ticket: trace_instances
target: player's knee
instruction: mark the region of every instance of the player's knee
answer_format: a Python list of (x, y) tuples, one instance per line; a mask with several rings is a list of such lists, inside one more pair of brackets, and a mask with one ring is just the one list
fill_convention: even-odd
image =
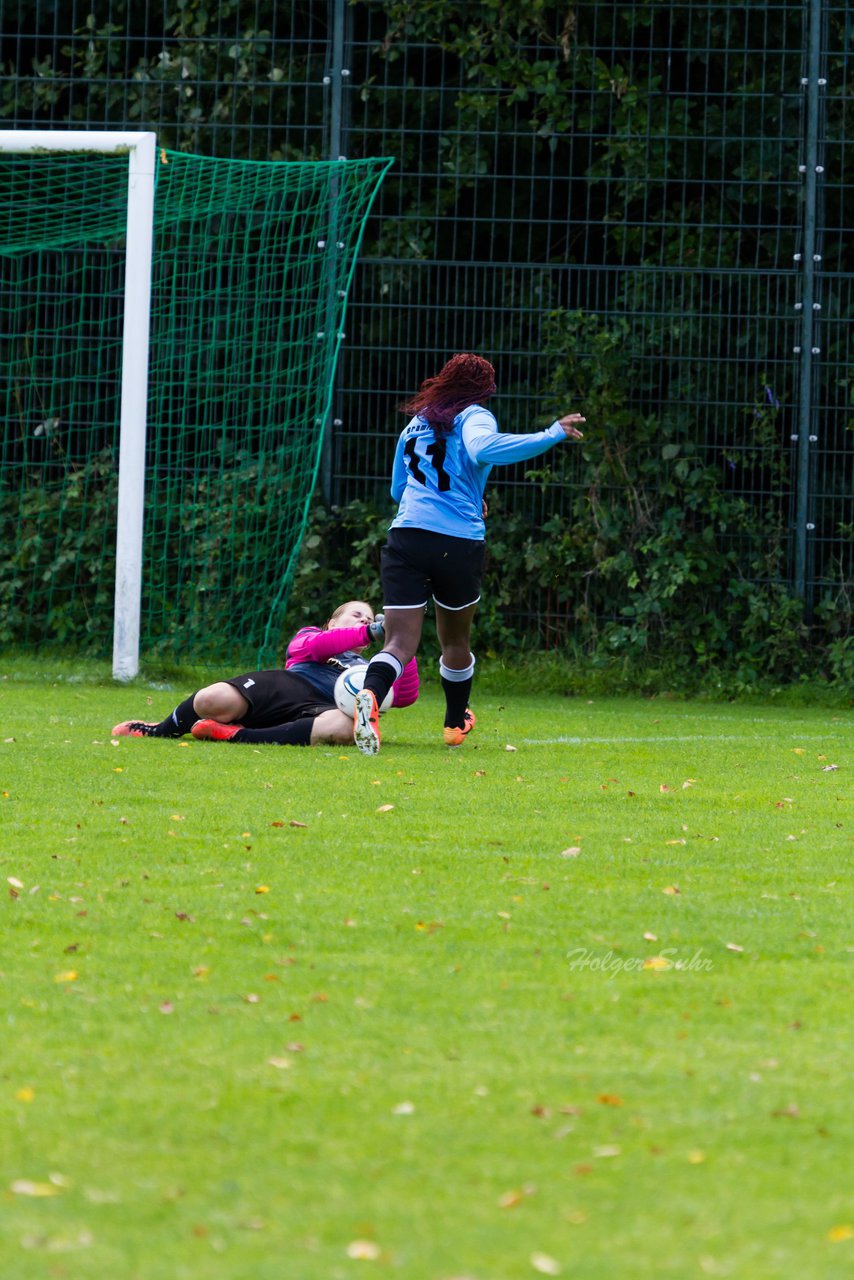
[(352, 719), (337, 709), (324, 712), (315, 718), (311, 732), (311, 745), (321, 744), (344, 745), (352, 745), (354, 740)]
[(411, 640), (403, 639), (387, 643), (383, 647), (382, 653), (391, 655), (397, 659), (403, 668), (415, 656), (418, 646), (417, 642)]
[(461, 682), (473, 677), (476, 663), (475, 656), (470, 651), (468, 645), (458, 647), (444, 647), (440, 661), (440, 675), (447, 680)]
[(239, 717), (245, 710), (247, 706), (246, 700), (235, 690), (233, 686), (223, 682), (219, 682), (198, 691), (194, 696), (193, 705), (195, 712), (202, 718), (209, 718), (226, 721)]

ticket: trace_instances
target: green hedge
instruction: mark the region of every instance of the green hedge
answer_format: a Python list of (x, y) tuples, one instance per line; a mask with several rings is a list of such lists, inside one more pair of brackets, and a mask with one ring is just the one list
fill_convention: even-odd
[[(587, 525), (556, 516), (542, 532), (531, 529), (530, 521), (505, 510), (492, 511), (488, 520), (488, 558), (482, 599), (475, 622), (475, 648), (480, 655), (528, 664), (534, 653), (563, 656), (579, 670), (597, 674), (598, 687), (695, 692), (701, 689), (742, 694), (800, 681), (826, 683), (854, 693), (854, 646), (850, 615), (832, 602), (810, 626), (804, 622), (801, 606), (781, 583), (750, 584), (733, 572), (731, 553), (716, 547), (714, 523), (685, 540), (681, 520), (671, 508), (670, 517), (644, 541), (605, 558), (592, 570), (582, 557), (594, 534)], [(391, 514), (354, 503), (339, 508), (315, 507), (303, 546), (291, 597), (283, 641), (299, 626), (324, 620), (336, 603), (352, 598), (365, 598), (378, 607), (382, 597), (379, 576), (379, 555)], [(545, 634), (543, 621), (530, 612), (531, 593), (547, 592), (561, 604), (560, 626)], [(604, 621), (589, 608), (588, 577), (597, 577), (610, 602), (611, 617)], [(438, 653), (432, 628), (428, 623), (423, 650), (428, 661)], [(567, 691), (579, 682), (566, 676)]]
[[(769, 544), (764, 512), (722, 492), (714, 467), (702, 465), (689, 451), (652, 422), (640, 425), (631, 448), (618, 453), (607, 430), (564, 459), (581, 470), (568, 511), (550, 515), (538, 529), (527, 516), (494, 501), (488, 520), (488, 557), (483, 596), (476, 623), (476, 650), (511, 661), (549, 650), (579, 659), (589, 671), (612, 672), (633, 687), (684, 689), (713, 686), (722, 679), (733, 692), (815, 678), (854, 690), (854, 643), (851, 604), (843, 592), (826, 597), (810, 624), (782, 581), (749, 582), (728, 537), (734, 527), (768, 560)], [(112, 626), (114, 551), (103, 530), (114, 526), (115, 476), (111, 463), (99, 457), (60, 493), (35, 488), (0, 497), (0, 523), (9, 553), (0, 563), (0, 642), (9, 647), (61, 646), (82, 655), (107, 652)], [(357, 502), (335, 509), (314, 505), (297, 566), (283, 639), (300, 624), (324, 620), (336, 603), (356, 596), (380, 604), (379, 559), (392, 513)], [(219, 657), (216, 636), (227, 637), (227, 621), (214, 633), (205, 619), (175, 617), (155, 650), (160, 655)], [(530, 473), (546, 494), (558, 491), (547, 471)], [(189, 529), (202, 513), (189, 503), (183, 523)], [(424, 655), (435, 655), (435, 639), (428, 627)], [(205, 538), (217, 536), (206, 510)], [(622, 487), (612, 483), (615, 466), (623, 477)]]
[[(587, 418), (584, 443), (555, 449), (531, 466), (517, 506), (510, 505), (513, 486), (488, 491), (488, 563), (477, 627), (477, 651), (507, 658), (551, 650), (580, 657), (588, 668), (623, 673), (624, 678), (681, 689), (724, 683), (735, 692), (808, 679), (854, 688), (854, 608), (848, 581), (828, 585), (810, 618), (789, 588), (791, 544), (789, 453), (781, 441), (779, 408), (762, 395), (761, 380), (740, 421), (710, 449), (683, 402), (654, 414), (639, 410), (638, 380), (645, 365), (629, 323), (555, 311), (544, 346), (545, 415), (582, 405)], [(116, 479), (113, 455), (108, 451), (73, 469), (51, 488), (33, 471), (19, 489), (0, 492), (0, 531), (8, 551), (0, 566), (0, 641), (9, 645), (61, 644), (82, 654), (108, 651), (112, 628)], [(380, 603), (379, 558), (392, 512), (359, 502), (336, 508), (314, 505), (291, 588), (287, 628), (324, 619), (338, 601), (358, 596)], [(188, 614), (169, 607), (176, 594), (176, 561), (156, 560), (144, 589), (152, 654), (202, 658), (224, 658), (240, 600), (276, 592), (283, 566), (269, 563), (267, 581), (234, 579), (218, 592), (205, 593), (202, 571), (194, 577), (196, 603)], [(258, 529), (273, 498), (260, 484), (253, 464), (193, 481), (161, 477), (148, 536), (163, 542), (156, 511), (164, 504), (180, 510), (181, 537), (192, 542), (199, 566), (210, 564), (236, 509), (252, 516), (246, 528)], [(428, 632), (425, 654), (436, 649)]]

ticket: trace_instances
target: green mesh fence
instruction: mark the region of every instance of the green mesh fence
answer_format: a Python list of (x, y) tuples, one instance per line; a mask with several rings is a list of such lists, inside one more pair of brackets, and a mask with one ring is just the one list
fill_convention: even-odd
[[(389, 162), (381, 160), (282, 164), (213, 160), (161, 150), (157, 167), (149, 387), (141, 652), (199, 658), (232, 654), (264, 661), (275, 654), (290, 582), (318, 470), (347, 298), (365, 219)], [(4, 155), (0, 160), (0, 389), (3, 417), (0, 523), (8, 558), (0, 577), (0, 640), (30, 645), (84, 636), (88, 652), (106, 653), (112, 636), (128, 161), (120, 157), (55, 155)]]
[[(590, 401), (598, 422), (613, 422), (607, 465), (593, 476), (569, 450), (546, 482), (531, 483), (524, 468), (496, 469), (489, 483), (494, 531), (501, 516), (532, 530), (528, 560), (503, 576), (501, 610), (509, 633), (549, 645), (620, 623), (622, 608), (636, 608), (634, 573), (620, 570), (627, 539), (623, 521), (603, 521), (602, 511), (632, 513), (620, 460), (623, 447), (653, 449), (654, 422), (667, 430), (646, 487), (663, 489), (696, 461), (714, 482), (716, 582), (723, 592), (782, 600), (790, 594), (840, 641), (851, 632), (854, 591), (854, 224), (850, 159), (854, 97), (854, 9), (842, 0), (625, 0), (408, 3), (404, 0), (239, 0), (212, 8), (205, 0), (109, 0), (105, 8), (70, 0), (20, 0), (0, 7), (0, 118), (14, 127), (150, 128), (175, 149), (224, 157), (303, 159), (388, 155), (396, 158), (367, 225), (338, 368), (325, 492), (337, 505), (388, 504), (388, 476), (400, 401), (454, 349), (480, 349), (496, 363), (500, 390), (495, 406), (504, 429), (527, 430), (572, 397)], [(569, 527), (566, 563), (556, 582), (534, 572), (541, 549)], [(629, 533), (641, 551), (650, 529), (666, 533), (660, 508), (640, 505)], [(741, 614), (719, 623), (736, 645), (744, 635)], [(712, 527), (708, 500), (692, 515), (694, 533)], [(594, 511), (607, 536), (588, 536)]]

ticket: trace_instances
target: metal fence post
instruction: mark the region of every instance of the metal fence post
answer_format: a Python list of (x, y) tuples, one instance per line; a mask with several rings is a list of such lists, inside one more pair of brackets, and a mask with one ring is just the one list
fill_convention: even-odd
[(817, 319), (821, 305), (817, 298), (817, 275), (821, 258), (818, 245), (819, 226), (818, 211), (820, 188), (824, 167), (820, 162), (819, 139), (826, 81), (821, 75), (821, 41), (823, 11), (827, 0), (810, 0), (806, 72), (801, 81), (806, 97), (804, 160), (800, 167), (804, 177), (803, 243), (800, 266), (803, 285), (801, 297), (796, 305), (802, 309), (799, 345), (794, 349), (799, 358), (799, 391), (797, 429), (797, 446), (795, 546), (795, 593), (805, 604), (808, 616), (811, 609), (814, 540), (813, 499), (813, 446), (818, 440), (814, 401), (814, 368), (821, 351), (817, 334)]
[[(329, 0), (329, 18), (330, 36), (328, 70), (324, 76), (324, 85), (329, 91), (327, 157), (331, 162), (346, 158), (344, 146), (344, 110), (343, 89), (350, 72), (346, 64), (346, 0)], [(330, 413), (324, 426), (324, 436), (320, 470), (322, 497), (329, 505), (335, 500), (334, 449), (336, 428), (341, 425), (341, 394), (337, 363), (334, 374), (335, 388), (331, 401)], [(333, 323), (340, 284), (338, 257), (335, 204), (337, 195), (337, 179), (333, 177), (331, 187), (333, 206), (329, 243), (327, 248), (328, 278), (328, 324)]]

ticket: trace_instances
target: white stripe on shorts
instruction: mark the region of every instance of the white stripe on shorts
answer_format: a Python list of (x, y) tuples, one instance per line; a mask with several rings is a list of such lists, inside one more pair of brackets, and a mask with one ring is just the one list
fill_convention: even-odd
[(445, 605), (434, 596), (433, 599), (436, 604), (450, 612), (458, 612), (470, 607), (473, 605), (478, 603), (481, 597), (479, 594), (475, 599), (461, 606), (453, 607)]

